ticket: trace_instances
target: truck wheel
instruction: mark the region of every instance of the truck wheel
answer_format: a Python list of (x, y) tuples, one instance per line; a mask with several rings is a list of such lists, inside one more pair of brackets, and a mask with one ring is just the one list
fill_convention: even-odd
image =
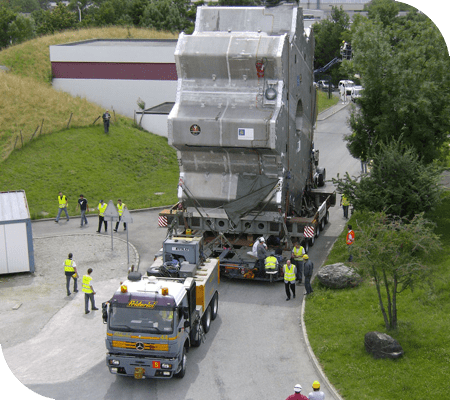
[(328, 210), (324, 218), (325, 219), (325, 223), (326, 225), (329, 221), (329, 212)]
[(192, 330), (190, 333), (190, 338), (191, 346), (194, 347), (199, 347), (201, 343), (201, 331), (202, 327), (201, 327), (200, 323), (196, 323), (192, 328)]
[(323, 232), (325, 225), (325, 217), (321, 220), (320, 224), (320, 228)]
[(308, 253), (309, 249), (309, 240), (305, 240), (304, 244), (303, 245), (305, 253), (306, 254)]
[(211, 308), (212, 307), (208, 306), (203, 316), (202, 321), (203, 329), (206, 334), (210, 329), (211, 321)]
[(184, 377), (186, 372), (186, 364), (187, 360), (186, 349), (187, 348), (183, 347), (183, 352), (180, 367), (179, 365), (179, 370), (173, 376), (180, 379)]
[(316, 238), (318, 238), (320, 234), (320, 224), (318, 224), (316, 228), (315, 235)]
[(218, 293), (216, 292), (213, 298), (212, 302), (211, 315), (211, 319), (214, 320), (215, 320), (218, 314)]
[(309, 241), (309, 246), (312, 247), (313, 247), (315, 242), (315, 238), (314, 236), (310, 238)]

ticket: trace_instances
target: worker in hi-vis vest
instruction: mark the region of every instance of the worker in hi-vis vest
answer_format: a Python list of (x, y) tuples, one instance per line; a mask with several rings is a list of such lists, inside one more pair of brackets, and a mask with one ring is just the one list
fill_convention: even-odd
[(69, 221), (69, 217), (67, 209), (68, 205), (67, 197), (61, 192), (59, 192), (58, 199), (59, 207), (57, 215), (55, 222), (58, 223), (61, 215), (62, 211), (64, 211), (66, 216), (67, 221)]
[(92, 285), (92, 279), (91, 274), (93, 271), (92, 267), (87, 270), (87, 275), (83, 275), (82, 284), (82, 290), (85, 294), (85, 314), (89, 314), (90, 313), (88, 305), (89, 305), (89, 300), (91, 303), (91, 310), (97, 310), (99, 309), (95, 307), (95, 302), (94, 295), (96, 294)]
[[(119, 225), (122, 220), (122, 216), (123, 212), (126, 207), (126, 204), (122, 203), (121, 199), (118, 199), (117, 209), (119, 214), (119, 221), (117, 221), (115, 227), (114, 232), (117, 232)], [(123, 222), (124, 230), (126, 230), (126, 224), (127, 223)]]
[(100, 202), (98, 206), (99, 217), (99, 221), (97, 233), (100, 233), (101, 229), (102, 223), (104, 224), (104, 229), (106, 233), (107, 231), (107, 227), (108, 229), (107, 222), (104, 218), (104, 214), (106, 210), (107, 206), (107, 204), (102, 200), (100, 200)]
[(71, 296), (70, 289), (70, 283), (71, 277), (74, 281), (73, 291), (78, 293), (77, 286), (77, 272), (76, 265), (72, 258), (73, 258), (73, 254), (69, 253), (67, 258), (64, 263), (64, 269), (66, 278), (66, 282), (67, 296)]

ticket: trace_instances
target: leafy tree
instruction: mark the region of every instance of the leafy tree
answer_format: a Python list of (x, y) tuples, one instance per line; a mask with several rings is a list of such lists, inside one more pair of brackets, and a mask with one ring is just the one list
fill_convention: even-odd
[(10, 43), (10, 37), (8, 32), (9, 26), (11, 22), (15, 21), (17, 14), (9, 8), (4, 6), (0, 6), (0, 48), (7, 47)]
[[(349, 41), (350, 37), (349, 35), (350, 19), (347, 13), (342, 9), (342, 5), (340, 8), (332, 6), (331, 16), (313, 25), (313, 29), (315, 40), (315, 53), (314, 68), (317, 69), (326, 65), (336, 57), (340, 58), (340, 48), (342, 44), (342, 41)], [(326, 73), (332, 75), (332, 80), (336, 82), (340, 77), (338, 68), (332, 68)]]
[(145, 9), (149, 4), (151, 2), (148, 0), (132, 0), (130, 5), (129, 14), (132, 20), (133, 24), (137, 26), (140, 25), (141, 19)]
[(353, 68), (360, 73), (364, 91), (359, 103), (361, 108), (353, 111), (350, 122), (353, 133), (346, 138), (352, 156), (366, 160), (370, 159), (370, 153), (377, 152), (381, 143), (385, 143), (401, 137), (405, 144), (414, 148), (421, 159), (426, 163), (430, 163), (434, 160), (445, 160), (449, 150), (447, 145), (450, 122), (448, 117), (450, 109), (450, 61), (444, 39), (437, 28), (426, 16), (412, 13), (406, 17), (397, 17), (390, 26), (383, 25), (378, 19), (365, 21), (359, 25), (352, 38), (353, 58)]
[(387, 144), (381, 144), (379, 151), (373, 155), (372, 166), (370, 173), (359, 178), (351, 178), (348, 174), (342, 179), (332, 179), (338, 188), (338, 192), (345, 193), (356, 210), (379, 212), (385, 211), (396, 216), (412, 218), (415, 214), (429, 211), (439, 204), (443, 188), (439, 185), (440, 177), (439, 170), (434, 164), (424, 165), (415, 151), (401, 143), (401, 139)]
[(409, 288), (413, 290), (416, 284), (423, 282), (429, 276), (431, 268), (425, 256), (440, 249), (439, 237), (434, 233), (434, 225), (425, 219), (421, 213), (409, 219), (391, 216), (382, 213), (365, 213), (357, 217), (357, 238), (354, 251), (358, 258), (358, 266), (373, 278), (376, 286), (379, 304), (385, 323), (386, 329), (396, 329), (398, 322), (398, 312), (397, 295)]
[(11, 0), (10, 3), (11, 8), (23, 13), (30, 13), (39, 9), (40, 9), (40, 5), (38, 1), (39, 0)]
[(35, 24), (33, 18), (28, 18), (22, 15), (17, 15), (16, 19), (9, 24), (8, 29), (8, 36), (9, 34), (11, 44), (18, 44), (34, 37), (35, 35)]
[(178, 31), (182, 31), (189, 27), (191, 23), (187, 18), (187, 11), (190, 4), (189, 0), (152, 0), (145, 8), (140, 21), (140, 25), (143, 26), (159, 30)]
[(52, 11), (48, 10), (43, 12), (44, 13), (35, 14), (38, 18), (40, 24), (37, 29), (37, 34), (52, 34), (58, 31), (69, 29), (75, 27), (77, 22), (77, 18), (76, 14), (70, 11), (63, 3), (59, 3), (57, 7)]
[[(257, 6), (261, 5), (265, 3), (269, 6), (271, 2), (270, 1), (258, 0), (218, 0), (218, 5), (223, 6)], [(278, 3), (280, 2), (275, 0), (271, 3)]]
[(364, 9), (368, 11), (368, 19), (377, 19), (381, 21), (384, 26), (390, 26), (394, 21), (400, 9), (399, 3), (393, 0), (373, 0), (364, 6)]

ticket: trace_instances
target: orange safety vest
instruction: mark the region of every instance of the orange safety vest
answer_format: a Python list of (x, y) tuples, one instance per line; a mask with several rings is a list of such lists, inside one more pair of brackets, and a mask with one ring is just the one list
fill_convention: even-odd
[(354, 242), (355, 238), (355, 234), (353, 230), (351, 230), (347, 233), (346, 240), (346, 244), (348, 245), (352, 245)]

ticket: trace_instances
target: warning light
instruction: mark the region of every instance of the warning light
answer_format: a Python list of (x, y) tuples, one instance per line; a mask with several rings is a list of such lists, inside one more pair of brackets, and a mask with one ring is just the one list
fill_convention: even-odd
[(125, 285), (121, 285), (121, 293), (127, 293), (127, 286)]
[(169, 293), (169, 292), (167, 287), (165, 287), (161, 289), (161, 292), (163, 296), (167, 296)]

